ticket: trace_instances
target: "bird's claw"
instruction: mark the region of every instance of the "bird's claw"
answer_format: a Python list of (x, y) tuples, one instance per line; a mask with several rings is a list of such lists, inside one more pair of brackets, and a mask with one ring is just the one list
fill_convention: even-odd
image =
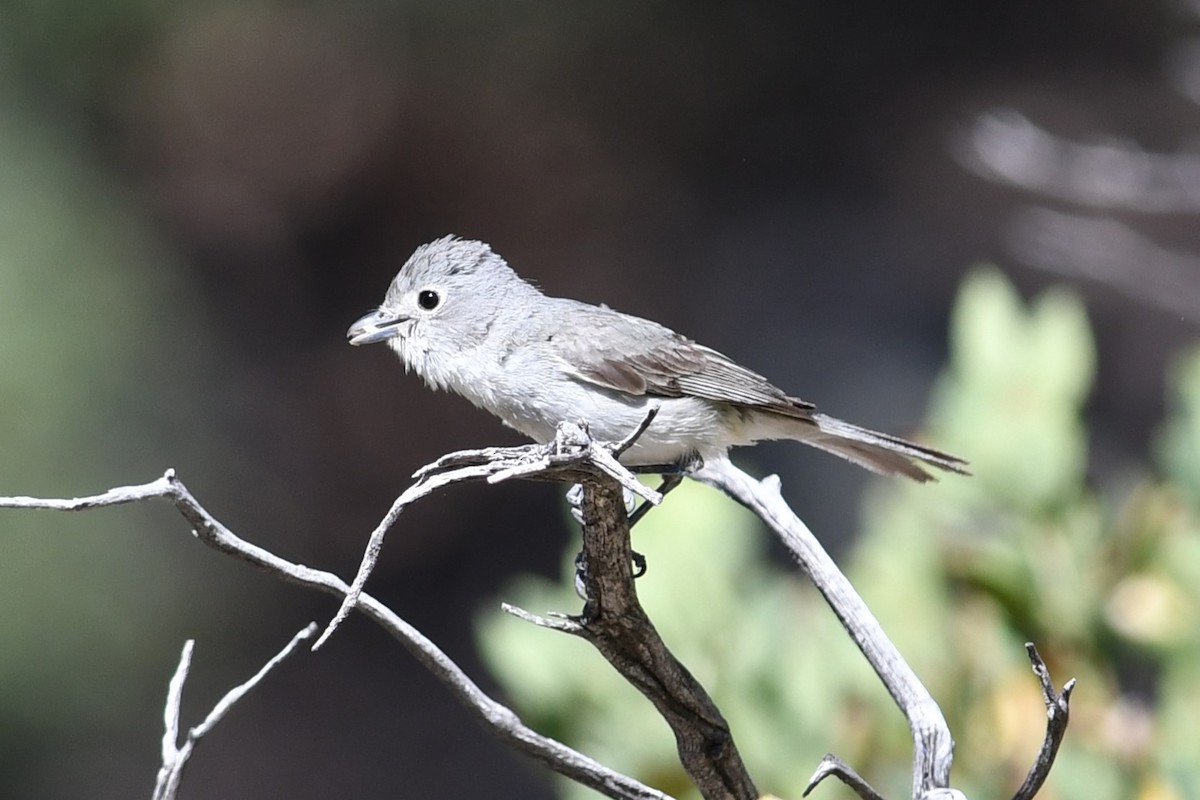
[[(588, 598), (586, 590), (587, 562), (584, 552), (580, 550), (574, 558), (574, 587), (577, 595), (586, 602)], [(647, 571), (647, 560), (644, 555), (636, 551), (631, 551), (632, 578), (636, 580), (644, 576)]]
[[(565, 495), (568, 503), (572, 517), (581, 525), (583, 524), (582, 510), (583, 492), (583, 485), (578, 483), (572, 485)], [(627, 516), (633, 517), (638, 507), (636, 495), (627, 489), (622, 488), (623, 500)]]

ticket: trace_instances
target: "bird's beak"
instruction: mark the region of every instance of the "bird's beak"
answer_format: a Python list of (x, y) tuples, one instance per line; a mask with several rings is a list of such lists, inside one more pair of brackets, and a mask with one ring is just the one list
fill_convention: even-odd
[(347, 336), (351, 345), (360, 345), (380, 342), (399, 334), (398, 326), (409, 319), (407, 317), (387, 314), (380, 309), (367, 314), (355, 322), (347, 331)]

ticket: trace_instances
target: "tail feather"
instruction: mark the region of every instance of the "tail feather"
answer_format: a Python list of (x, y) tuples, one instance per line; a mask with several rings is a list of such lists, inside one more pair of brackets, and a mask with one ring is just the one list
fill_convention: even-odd
[(897, 437), (860, 427), (820, 413), (812, 413), (811, 420), (818, 430), (800, 438), (805, 442), (878, 473), (888, 475), (903, 475), (920, 482), (932, 480), (933, 476), (920, 465), (925, 464), (953, 473), (968, 475), (967, 462), (950, 454)]

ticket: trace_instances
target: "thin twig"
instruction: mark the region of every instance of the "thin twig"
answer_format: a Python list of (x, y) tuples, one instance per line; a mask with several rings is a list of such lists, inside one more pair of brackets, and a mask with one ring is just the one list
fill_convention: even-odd
[(501, 603), (502, 610), (521, 620), (549, 629), (576, 635), (582, 635), (583, 627), (578, 621), (571, 617), (560, 614), (552, 614), (545, 616), (537, 615), (517, 606), (507, 603)]
[(379, 557), (385, 536), (407, 506), (438, 489), (454, 483), (487, 476), (492, 471), (488, 465), (470, 465), (448, 472), (425, 475), (401, 494), (393, 503), (386, 514), (371, 533), (357, 573), (338, 610), (312, 648), (315, 652), (323, 645), (354, 608)]
[(195, 640), (187, 640), (183, 647), (178, 665), (169, 683), (167, 699), (164, 708), (164, 733), (161, 745), (161, 757), (162, 763), (157, 776), (153, 800), (166, 800), (175, 796), (187, 757), (181, 759), (178, 746), (180, 725), (179, 724), (183, 689), (190, 666)]
[(1040, 683), (1047, 712), (1047, 726), (1043, 743), (1036, 760), (1021, 786), (1013, 796), (1013, 800), (1031, 800), (1038, 792), (1049, 774), (1066, 731), (1069, 720), (1069, 702), (1076, 682), (1074, 677), (1065, 683), (1061, 692), (1056, 691), (1047, 668), (1033, 642), (1027, 642), (1025, 646), (1034, 672)]
[(611, 449), (612, 456), (618, 458), (633, 446), (648, 429), (657, 416), (660, 410), (659, 406), (652, 406), (644, 418), (637, 428), (632, 431), (626, 438), (614, 445)]
[(212, 729), (244, 695), (260, 683), (267, 674), (286, 658), (292, 654), (302, 641), (312, 638), (318, 630), (316, 622), (310, 622), (305, 628), (298, 632), (284, 648), (270, 660), (253, 676), (245, 682), (229, 691), (214, 707), (202, 722), (189, 732), (189, 739), (200, 739)]
[(807, 797), (820, 782), (831, 775), (836, 777), (848, 786), (863, 800), (885, 800), (879, 793), (851, 767), (831, 753), (827, 753), (818, 766), (803, 792), (802, 796)]
[(197, 744), (229, 711), (247, 693), (259, 684), (273, 668), (295, 651), (301, 641), (312, 637), (317, 631), (316, 623), (310, 623), (290, 640), (288, 644), (249, 679), (231, 690), (216, 704), (201, 724), (190, 729), (183, 742), (179, 745), (179, 722), (183, 688), (189, 671), (195, 640), (188, 640), (184, 645), (179, 663), (169, 684), (167, 701), (164, 710), (164, 736), (162, 742), (162, 765), (159, 771), (153, 796), (154, 800), (175, 800), (183, 773)]

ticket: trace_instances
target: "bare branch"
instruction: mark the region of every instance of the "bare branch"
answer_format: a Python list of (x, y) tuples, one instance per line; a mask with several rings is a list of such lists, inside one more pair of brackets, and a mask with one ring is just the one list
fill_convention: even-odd
[[(513, 711), (488, 696), (436, 645), (383, 604), (364, 592), (355, 606), (397, 640), (434, 675), (501, 740), (561, 774), (610, 797), (622, 800), (671, 800), (670, 796), (614, 771), (555, 740), (541, 735), (524, 724)], [(117, 505), (158, 497), (169, 499), (193, 528), (194, 535), (206, 545), (291, 583), (317, 589), (341, 598), (347, 593), (349, 586), (334, 574), (290, 562), (238, 537), (202, 507), (171, 469), (162, 478), (143, 485), (117, 488), (96, 496), (73, 499), (14, 497), (0, 497), (0, 507), (75, 511)]]
[(754, 512), (768, 524), (814, 583), (906, 717), (914, 739), (913, 798), (927, 798), (935, 791), (947, 787), (953, 755), (953, 740), (940, 708), (890, 640), (865, 603), (816, 538), (781, 497), (778, 477), (771, 476), (759, 482), (740, 470), (727, 459), (710, 459), (691, 473), (695, 479), (719, 489)]
[(1060, 694), (1055, 690), (1049, 671), (1033, 643), (1028, 641), (1025, 646), (1035, 674), (1040, 682), (1047, 711), (1047, 729), (1040, 751), (1024, 782), (1014, 795), (1012, 800), (1031, 800), (1038, 792), (1049, 774), (1066, 731), (1069, 720), (1069, 701), (1076, 682), (1074, 678), (1066, 681)]
[(636, 429), (620, 442), (615, 444), (611, 449), (611, 456), (618, 458), (636, 443), (637, 440), (647, 431), (654, 420), (657, 416), (660, 410), (658, 406), (650, 407), (650, 409), (645, 417)]
[[(339, 609), (312, 649), (319, 649), (353, 609), (377, 561), (386, 534), (406, 507), (436, 490), (457, 483), (484, 478), (490, 483), (521, 477), (552, 481), (578, 482), (585, 475), (599, 470), (614, 478), (625, 488), (654, 504), (662, 503), (662, 495), (641, 483), (612, 456), (609, 445), (594, 442), (582, 424), (561, 423), (553, 442), (543, 445), (469, 450), (448, 454), (413, 473), (417, 481), (400, 495), (371, 534), (357, 573)], [(658, 411), (653, 409), (639, 430), (643, 432)]]
[(320, 648), (354, 608), (377, 561), (382, 548), (384, 537), (406, 507), (413, 502), (442, 487), (452, 483), (486, 476), (490, 472), (485, 465), (463, 467), (452, 472), (424, 476), (402, 493), (395, 501), (370, 535), (359, 569), (337, 612), (313, 646), (314, 651)]
[(271, 670), (294, 652), (302, 641), (312, 638), (317, 632), (316, 622), (311, 622), (296, 634), (283, 649), (271, 659), (253, 676), (245, 682), (229, 691), (214, 707), (201, 724), (189, 731), (189, 739), (199, 740), (213, 728), (243, 696), (259, 684)]
[[(661, 494), (646, 488), (612, 454), (630, 446), (656, 416), (652, 411), (634, 434), (615, 446), (593, 441), (583, 425), (561, 424), (554, 441), (544, 446), (479, 450), (452, 454), (417, 472), (419, 482), (401, 497), (406, 498), (425, 482), (441, 479), (445, 483), (474, 479), (486, 474), (489, 483), (516, 477), (575, 482), (583, 486), (584, 555), (589, 566), (584, 578), (588, 600), (583, 616), (577, 620), (552, 620), (509, 606), (505, 610), (538, 625), (580, 636), (594, 644), (622, 675), (651, 700), (674, 730), (682, 763), (706, 798), (752, 799), (759, 796), (733, 744), (728, 726), (708, 695), (665, 646), (638, 603), (630, 569), (629, 523), (621, 493), (622, 486), (654, 503), (661, 502)], [(359, 585), (374, 563), (366, 558), (354, 585)], [(343, 611), (353, 607), (354, 598), (349, 594), (343, 603)], [(372, 560), (379, 550), (369, 548)]]
[(803, 792), (803, 796), (807, 797), (817, 785), (827, 777), (832, 776), (836, 777), (848, 786), (863, 800), (885, 800), (879, 793), (851, 767), (831, 753), (827, 753), (818, 766)]
[(168, 470), (162, 478), (146, 484), (116, 487), (98, 495), (67, 499), (63, 498), (39, 498), (26, 496), (0, 497), (0, 507), (20, 509), (79, 511), (131, 503), (151, 498), (169, 496), (171, 492), (170, 482), (175, 479), (174, 470)]
[[(667, 648), (637, 599), (631, 566), (632, 553), (629, 538), (629, 521), (619, 483), (605, 475), (589, 475), (582, 480), (583, 555), (586, 566), (582, 576), (587, 601), (577, 630), (567, 630), (591, 642), (621, 675), (648, 698), (672, 728), (682, 765), (707, 800), (754, 800), (760, 796), (737, 751), (727, 722), (702, 686)], [(563, 628), (548, 621), (534, 620), (540, 624)]]
[(315, 635), (317, 628), (316, 623), (311, 623), (297, 633), (282, 650), (267, 662), (254, 676), (228, 692), (214, 707), (202, 723), (189, 731), (183, 743), (179, 744), (179, 722), (182, 693), (189, 669), (195, 640), (188, 640), (184, 645), (178, 666), (169, 684), (167, 701), (164, 710), (165, 733), (162, 742), (162, 766), (159, 771), (153, 796), (153, 800), (172, 800), (176, 797), (183, 773), (196, 745), (228, 712), (242, 697), (261, 682), (272, 669), (296, 650), (300, 642)]
[(501, 609), (517, 618), (535, 625), (549, 629), (576, 635), (582, 635), (582, 625), (576, 620), (568, 616), (556, 613), (552, 613), (544, 617), (530, 612), (509, 603), (501, 603)]
[[(667, 796), (602, 766), (562, 744), (528, 729), (513, 712), (485, 695), (444, 653), (425, 637), (361, 589), (377, 557), (384, 534), (408, 504), (442, 486), (473, 479), (499, 480), (514, 477), (582, 483), (586, 603), (580, 618), (543, 618), (506, 604), (504, 610), (538, 625), (577, 635), (593, 643), (619, 672), (653, 702), (675, 732), (681, 760), (706, 798), (758, 798), (734, 745), (727, 724), (704, 690), (665, 647), (637, 601), (630, 565), (629, 522), (619, 487), (626, 486), (656, 504), (662, 496), (640, 484), (612, 455), (611, 446), (593, 442), (583, 427), (563, 425), (555, 442), (542, 446), (481, 449), (450, 454), (417, 472), (417, 482), (398, 498), (374, 532), (355, 583), (358, 593), (332, 574), (290, 563), (237, 537), (201, 506), (171, 471), (151, 484), (118, 488), (97, 496), (74, 499), (0, 498), (0, 507), (82, 510), (158, 497), (169, 497), (203, 543), (292, 582), (342, 596), (344, 605), (332, 624), (356, 607), (391, 633), (501, 739), (565, 775), (610, 797), (664, 800)], [(783, 501), (777, 476), (756, 481), (724, 459), (713, 459), (690, 470), (693, 478), (718, 488), (756, 513), (773, 529), (814, 582), (907, 718), (914, 740), (913, 797), (922, 800), (961, 800), (962, 794), (947, 787), (954, 746), (941, 711), (819, 542)], [(1014, 800), (1031, 799), (1048, 774), (1065, 731), (1072, 680), (1057, 694), (1043, 664), (1030, 644), (1030, 658), (1041, 681), (1048, 712), (1047, 734), (1037, 761)], [(827, 776), (835, 775), (865, 800), (879, 800), (879, 794), (848, 766), (829, 754), (814, 774), (805, 795)], [(187, 646), (173, 682), (164, 721), (171, 746), (178, 736), (178, 703), (192, 650)], [(245, 689), (239, 687), (187, 739), (185, 746), (208, 730)], [(260, 679), (272, 662), (244, 688)], [(164, 737), (164, 766), (169, 753)]]
[(169, 683), (167, 699), (164, 709), (164, 734), (161, 747), (161, 755), (162, 765), (158, 773), (153, 798), (157, 800), (167, 800), (175, 796), (187, 757), (180, 758), (178, 746), (179, 738), (179, 723), (183, 689), (189, 669), (194, 646), (194, 640), (188, 640), (184, 644), (178, 666)]

